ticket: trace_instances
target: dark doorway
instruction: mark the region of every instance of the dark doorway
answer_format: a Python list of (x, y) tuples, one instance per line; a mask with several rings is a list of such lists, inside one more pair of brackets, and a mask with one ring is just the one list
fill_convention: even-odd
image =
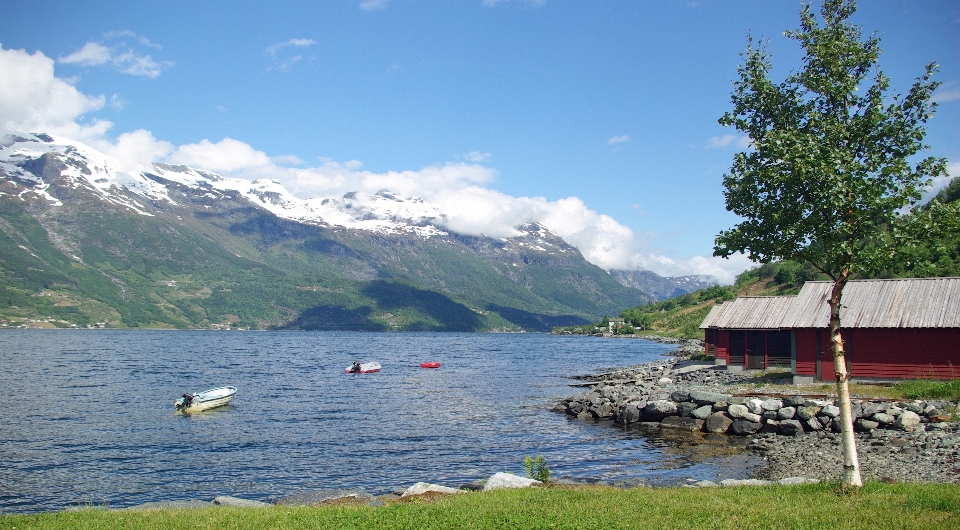
[(788, 331), (769, 331), (767, 334), (767, 367), (782, 367), (791, 368), (791, 333)]
[(747, 369), (761, 369), (765, 368), (766, 338), (766, 333), (762, 331), (748, 331)]
[(745, 331), (729, 331), (730, 346), (729, 347), (729, 365), (744, 366), (746, 350)]

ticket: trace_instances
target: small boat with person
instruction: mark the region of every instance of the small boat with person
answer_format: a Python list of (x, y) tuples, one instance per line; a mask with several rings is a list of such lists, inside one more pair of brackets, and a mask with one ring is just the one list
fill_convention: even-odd
[(372, 362), (360, 363), (355, 361), (349, 366), (345, 369), (345, 373), (375, 373), (381, 371), (381, 365), (376, 362)]
[(441, 364), (440, 362), (421, 362), (420, 365), (421, 368), (432, 369), (439, 368)]
[(175, 406), (177, 411), (186, 412), (197, 412), (207, 410), (228, 404), (232, 399), (237, 391), (237, 387), (233, 386), (225, 386), (223, 387), (207, 390), (199, 393), (191, 393), (183, 394), (183, 397), (175, 401)]

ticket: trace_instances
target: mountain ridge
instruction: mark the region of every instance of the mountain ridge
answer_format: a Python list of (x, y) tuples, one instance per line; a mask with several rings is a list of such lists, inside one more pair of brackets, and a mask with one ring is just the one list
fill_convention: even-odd
[(617, 275), (588, 263), (577, 249), (539, 224), (518, 225), (515, 237), (470, 236), (442, 229), (443, 212), (419, 197), (402, 197), (384, 189), (372, 195), (354, 192), (339, 198), (297, 199), (275, 180), (246, 181), (184, 166), (161, 164), (134, 172), (122, 170), (119, 162), (81, 143), (41, 134), (7, 136), (0, 144), (0, 246), (5, 250), (0, 265), (0, 313), (8, 316), (42, 310), (80, 326), (101, 321), (125, 327), (428, 330), (541, 330), (598, 318), (656, 298), (617, 279)]

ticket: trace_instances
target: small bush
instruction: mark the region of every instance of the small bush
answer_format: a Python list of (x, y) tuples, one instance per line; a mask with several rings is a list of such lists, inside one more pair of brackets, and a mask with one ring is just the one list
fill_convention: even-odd
[(546, 483), (549, 481), (550, 471), (546, 465), (543, 456), (538, 454), (536, 458), (531, 458), (529, 455), (525, 457), (523, 464), (528, 477), (541, 482)]

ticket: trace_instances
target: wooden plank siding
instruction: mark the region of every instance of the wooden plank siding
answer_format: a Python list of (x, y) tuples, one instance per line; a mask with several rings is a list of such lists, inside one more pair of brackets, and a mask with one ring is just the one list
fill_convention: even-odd
[[(924, 278), (920, 279), (852, 280), (845, 289), (841, 311), (846, 358), (851, 376), (857, 378), (900, 379), (926, 378), (941, 379), (960, 379), (960, 278)], [(829, 347), (829, 297), (833, 282), (807, 282), (797, 296), (765, 297), (743, 297), (715, 306), (701, 325), (708, 340), (707, 350), (728, 364), (754, 368), (777, 366), (792, 366), (794, 374), (825, 380), (834, 380), (834, 363)]]

